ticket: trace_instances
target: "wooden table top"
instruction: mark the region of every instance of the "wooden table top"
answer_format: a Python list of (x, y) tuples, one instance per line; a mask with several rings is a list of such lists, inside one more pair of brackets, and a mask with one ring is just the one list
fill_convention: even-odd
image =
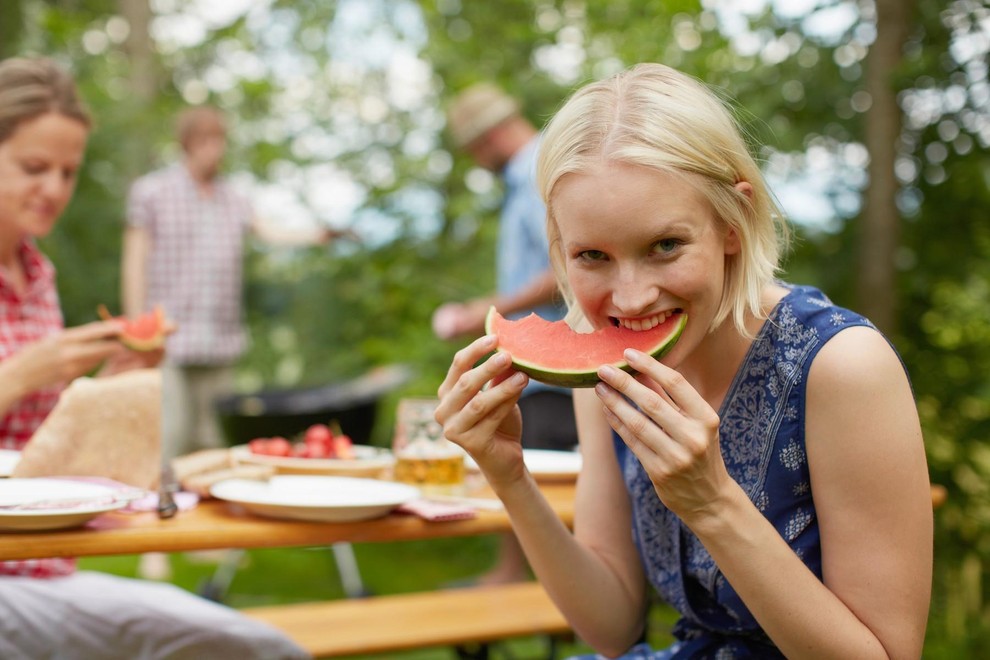
[[(366, 521), (333, 523), (270, 519), (250, 514), (238, 506), (225, 502), (211, 500), (201, 502), (194, 509), (180, 512), (173, 518), (162, 520), (154, 513), (108, 513), (99, 516), (80, 528), (52, 531), (0, 532), (0, 559), (21, 559), (62, 556), (87, 556), (232, 548), (253, 548), (327, 545), (338, 542), (383, 542), (471, 536), (509, 531), (512, 527), (505, 511), (478, 510), (476, 518), (465, 520), (430, 522), (416, 516), (394, 512), (384, 517)], [(574, 483), (541, 483), (541, 489), (559, 516), (568, 526), (572, 526), (574, 510)]]

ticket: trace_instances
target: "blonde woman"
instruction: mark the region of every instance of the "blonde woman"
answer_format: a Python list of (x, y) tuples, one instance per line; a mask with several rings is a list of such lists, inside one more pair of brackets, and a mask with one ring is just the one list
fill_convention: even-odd
[[(729, 108), (702, 83), (660, 64), (642, 64), (576, 92), (547, 126), (538, 166), (539, 185), (547, 207), (551, 258), (575, 328), (589, 329), (618, 324), (638, 329), (674, 314), (687, 314), (687, 327), (673, 350), (660, 361), (630, 350), (627, 355), (637, 377), (603, 365), (596, 388), (574, 393), (583, 467), (578, 483), (574, 534), (556, 520), (521, 461), (517, 397), (527, 381), (501, 353), (475, 367), (496, 344), (494, 336), (480, 339), (458, 352), (440, 389), (438, 416), (446, 435), (471, 453), (504, 503), (533, 569), (580, 637), (604, 656), (638, 658), (917, 658), (921, 655), (929, 602), (932, 565), (932, 517), (926, 461), (918, 418), (907, 374), (893, 347), (867, 319), (831, 303), (820, 291), (775, 280), (786, 229)], [(636, 643), (642, 635), (650, 585), (680, 613), (673, 646), (658, 651)]]

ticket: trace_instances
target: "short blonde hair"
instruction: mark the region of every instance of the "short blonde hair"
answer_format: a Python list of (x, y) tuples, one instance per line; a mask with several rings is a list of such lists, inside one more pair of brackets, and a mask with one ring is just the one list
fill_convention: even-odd
[(92, 126), (90, 116), (78, 93), (74, 78), (52, 60), (43, 58), (10, 58), (0, 62), (0, 142), (6, 141), (22, 123), (48, 113), (56, 113), (78, 121), (88, 129)]
[[(604, 162), (625, 163), (681, 176), (694, 185), (708, 200), (719, 222), (737, 232), (741, 243), (741, 252), (727, 257), (724, 293), (713, 321), (713, 328), (729, 317), (744, 334), (747, 311), (761, 317), (761, 291), (778, 273), (780, 257), (788, 239), (787, 225), (728, 106), (702, 82), (661, 64), (643, 63), (577, 90), (545, 128), (537, 169), (537, 184), (547, 207), (547, 224), (551, 262), (570, 311), (568, 321), (578, 322), (583, 316), (566, 281), (563, 249), (551, 199), (556, 185), (565, 174), (585, 172)], [(741, 181), (752, 185), (752, 196), (745, 195), (735, 187)]]
[(176, 139), (187, 153), (190, 145), (204, 137), (219, 136), (226, 137), (227, 129), (225, 115), (220, 109), (210, 106), (194, 106), (181, 111), (176, 121)]

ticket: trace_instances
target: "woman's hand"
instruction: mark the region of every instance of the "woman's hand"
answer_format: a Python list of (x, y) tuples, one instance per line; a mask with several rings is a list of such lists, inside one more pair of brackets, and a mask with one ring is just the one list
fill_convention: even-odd
[[(165, 350), (164, 346), (160, 348), (148, 351), (138, 351), (127, 349), (119, 352), (110, 357), (101, 369), (99, 375), (107, 376), (125, 372), (133, 369), (154, 368), (161, 363), (165, 355)], [(166, 320), (162, 331), (164, 336), (169, 336), (177, 330), (177, 325), (171, 321)]]
[(118, 339), (123, 327), (118, 321), (99, 321), (59, 331), (27, 346), (6, 360), (11, 371), (21, 385), (23, 395), (57, 383), (65, 383), (90, 372), (105, 361), (126, 350)]
[(520, 441), (522, 422), (517, 401), (529, 378), (524, 374), (510, 369), (511, 357), (504, 353), (497, 353), (485, 362), (475, 366), (484, 356), (495, 348), (497, 339), (490, 335), (478, 339), (456, 353), (446, 377), (438, 390), (440, 401), (434, 418), (443, 425), (445, 437), (464, 448), (474, 459), (492, 486), (509, 483), (521, 477), (524, 471)]
[(717, 513), (719, 504), (732, 491), (727, 486), (733, 483), (725, 467), (720, 451), (718, 433), (719, 419), (717, 414), (681, 374), (639, 351), (627, 350), (624, 357), (639, 374), (635, 377), (608, 365), (602, 366), (597, 373), (603, 382), (594, 389), (604, 405), (606, 419), (644, 466), (661, 500), (690, 526), (695, 521)]

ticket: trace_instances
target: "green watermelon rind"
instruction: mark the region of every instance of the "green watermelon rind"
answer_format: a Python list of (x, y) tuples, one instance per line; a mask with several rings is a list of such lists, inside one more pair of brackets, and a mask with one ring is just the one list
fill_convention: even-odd
[[(517, 359), (513, 356), (512, 366), (517, 370), (525, 373), (535, 380), (545, 384), (567, 388), (591, 388), (601, 381), (597, 374), (597, 367), (593, 370), (567, 370), (551, 369), (533, 362)], [(654, 348), (646, 352), (655, 359), (659, 360), (670, 352), (679, 339), (687, 323), (687, 315), (682, 313), (673, 331), (662, 339)], [(615, 367), (631, 374), (636, 372), (624, 359), (610, 364)], [(487, 315), (485, 327), (487, 333), (493, 334), (492, 324), (496, 310), (493, 306)]]

